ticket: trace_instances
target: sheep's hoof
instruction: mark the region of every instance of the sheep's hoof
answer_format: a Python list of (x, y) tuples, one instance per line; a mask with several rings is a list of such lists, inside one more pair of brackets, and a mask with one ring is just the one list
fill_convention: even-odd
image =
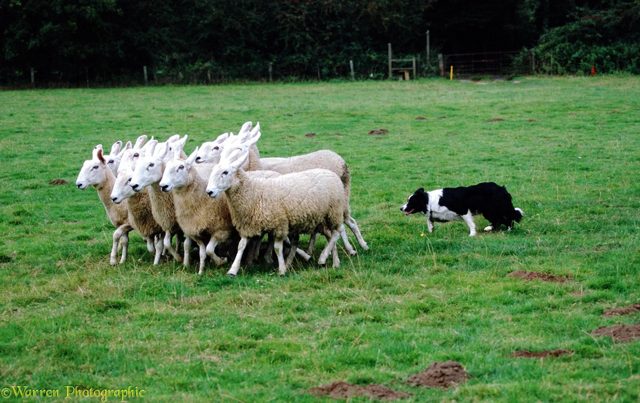
[(236, 277), (236, 274), (229, 272), (228, 271), (227, 276), (232, 277)]
[(117, 263), (118, 263), (116, 259), (112, 259), (111, 261), (110, 259), (110, 265), (113, 266), (117, 265)]
[(357, 256), (358, 252), (357, 254), (357, 251), (354, 250), (354, 251), (350, 253), (350, 256)]
[(363, 248), (361, 249), (368, 250), (369, 250), (369, 248), (367, 244), (366, 243), (359, 245)]

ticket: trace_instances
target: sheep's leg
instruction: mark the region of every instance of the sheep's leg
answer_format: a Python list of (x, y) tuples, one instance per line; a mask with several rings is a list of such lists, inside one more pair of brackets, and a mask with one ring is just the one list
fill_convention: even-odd
[(332, 249), (332, 253), (331, 251), (333, 263), (333, 267), (339, 267), (340, 265), (340, 261), (336, 244)]
[(147, 237), (144, 237), (146, 238), (142, 238), (146, 241), (148, 251), (152, 253), (156, 252), (155, 251), (154, 240), (151, 239)]
[(314, 232), (310, 237), (308, 248), (307, 248), (306, 252), (308, 255), (312, 255), (313, 254), (313, 250), (317, 241), (319, 235), (321, 235), (317, 232)]
[(207, 255), (205, 243), (196, 239), (196, 242), (199, 248), (199, 269), (198, 273), (199, 275), (204, 273), (206, 258)]
[(164, 240), (164, 248), (170, 252), (173, 257), (176, 261), (181, 262), (182, 258), (178, 253), (173, 247), (172, 242), (173, 235), (170, 231), (166, 231), (165, 233)]
[(296, 248), (296, 253), (306, 261), (309, 261), (311, 258), (311, 256), (304, 251), (299, 248)]
[(324, 265), (330, 253), (334, 247), (337, 241), (337, 240), (340, 236), (340, 230), (336, 230), (332, 232), (331, 237), (327, 244), (323, 250), (318, 261), (319, 265)]
[(229, 271), (228, 270), (227, 275), (232, 276), (236, 276), (239, 270), (243, 254), (248, 242), (248, 238), (242, 237), (238, 245), (238, 248), (236, 256)]
[(283, 256), (283, 251), (284, 247), (283, 244), (283, 240), (277, 240), (279, 241), (274, 241), (274, 249), (276, 253), (278, 259), (279, 267), (279, 274), (283, 277), (286, 273), (286, 267), (285, 260)]
[(363, 250), (368, 250), (369, 248), (367, 244), (364, 240), (362, 236), (358, 226), (356, 220), (349, 216), (345, 218), (345, 222), (354, 234), (361, 248), (365, 249)]
[(299, 235), (295, 234), (296, 235), (290, 234), (290, 242), (291, 248), (288, 254), (285, 262), (285, 266), (288, 267), (293, 263), (293, 260), (296, 254), (297, 248), (299, 241)]
[[(118, 261), (117, 260), (117, 254), (120, 241), (123, 236), (127, 235), (129, 231), (133, 228), (128, 224), (123, 224), (114, 231), (112, 239), (113, 240), (112, 249), (110, 256), (110, 265), (116, 265)], [(126, 259), (126, 251), (123, 251), (123, 255)], [(127, 237), (127, 245), (128, 243), (128, 235)], [(124, 243), (123, 246), (124, 249)]]
[(213, 237), (212, 236), (209, 242), (206, 247), (206, 251), (207, 255), (209, 255), (215, 263), (215, 264), (219, 266), (224, 264), (227, 262), (227, 258), (222, 258), (218, 256), (215, 252), (215, 248), (218, 244), (218, 241)]
[(267, 248), (266, 249), (264, 256), (265, 262), (270, 265), (273, 264), (273, 258), (272, 256), (274, 248), (274, 238), (272, 234), (268, 234)]
[(184, 267), (188, 267), (190, 263), (190, 252), (192, 240), (187, 235), (184, 240), (183, 251), (184, 256), (183, 259), (183, 263)]
[(341, 226), (340, 233), (340, 235), (344, 244), (345, 249), (349, 255), (353, 256), (357, 255), (357, 251), (354, 249), (350, 243), (344, 227), (345, 226)]
[(154, 263), (152, 264), (156, 265), (159, 264), (162, 254), (164, 250), (164, 244), (162, 239), (159, 235), (154, 236), (155, 252)]
[(128, 247), (129, 243), (128, 232), (130, 231), (128, 231), (124, 233), (120, 239), (120, 241), (122, 245), (122, 250), (120, 264), (122, 264), (126, 261), (128, 253)]

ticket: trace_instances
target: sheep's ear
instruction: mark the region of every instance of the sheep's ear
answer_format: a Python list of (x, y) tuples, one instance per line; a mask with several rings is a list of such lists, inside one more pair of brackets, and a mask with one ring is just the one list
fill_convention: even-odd
[(122, 141), (119, 140), (114, 143), (111, 148), (110, 155), (117, 155), (121, 149), (122, 145)]
[(132, 143), (129, 141), (128, 140), (124, 147), (120, 152), (119, 154), (121, 157), (123, 153), (127, 150), (132, 149)]
[(140, 149), (146, 141), (147, 140), (147, 136), (146, 135), (142, 135), (138, 137), (133, 147), (135, 149)]
[(98, 150), (102, 150), (102, 146), (103, 145), (99, 144), (95, 146), (92, 152), (92, 159), (97, 159), (97, 156)]
[(260, 124), (258, 121), (254, 129), (252, 131), (251, 129), (250, 137), (254, 137), (256, 134), (260, 133)]
[(196, 147), (196, 148), (192, 153), (185, 161), (185, 165), (190, 166), (194, 163), (196, 158), (197, 158), (197, 154), (199, 149), (199, 147)]
[(224, 133), (220, 135), (219, 135), (214, 142), (219, 144), (225, 142), (229, 137), (229, 133)]
[(170, 138), (165, 141), (168, 143), (172, 143), (178, 140), (179, 140), (180, 136), (179, 134), (176, 134), (170, 137)]
[(144, 155), (152, 155), (156, 146), (159, 142), (152, 137), (141, 149), (144, 153)]
[(172, 148), (173, 156), (174, 159), (179, 159), (181, 156), (184, 145), (185, 144), (180, 141), (173, 144), (170, 148)]
[(236, 148), (230, 152), (227, 158), (228, 164), (231, 169), (236, 170), (244, 164), (247, 159), (249, 155), (249, 148)]
[(261, 136), (261, 133), (258, 131), (249, 138), (243, 145), (250, 147), (257, 143)]
[(97, 151), (96, 153), (96, 157), (101, 163), (106, 164), (106, 162), (103, 156), (103, 151), (101, 146)]
[(162, 160), (167, 154), (167, 152), (170, 148), (167, 142), (163, 143), (161, 143), (156, 146), (152, 155), (157, 160)]
[(239, 132), (238, 131), (238, 136), (240, 136), (250, 132), (252, 127), (252, 123), (253, 122), (249, 121), (243, 124)]

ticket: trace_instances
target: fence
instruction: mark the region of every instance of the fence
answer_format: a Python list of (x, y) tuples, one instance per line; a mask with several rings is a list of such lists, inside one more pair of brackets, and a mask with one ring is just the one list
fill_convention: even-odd
[(496, 76), (512, 76), (533, 74), (535, 66), (535, 54), (531, 51), (505, 51), (503, 52), (497, 52), (438, 55), (439, 60), (440, 74), (443, 77), (447, 77), (452, 65), (454, 75), (459, 76), (491, 75)]

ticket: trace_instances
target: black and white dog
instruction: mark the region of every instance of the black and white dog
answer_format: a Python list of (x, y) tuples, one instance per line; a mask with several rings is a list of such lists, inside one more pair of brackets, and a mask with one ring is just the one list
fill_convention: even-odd
[(524, 214), (521, 209), (513, 207), (511, 196), (506, 189), (492, 182), (485, 182), (474, 186), (453, 188), (446, 188), (425, 192), (423, 188), (419, 189), (408, 198), (407, 203), (400, 208), (407, 216), (416, 213), (421, 213), (427, 217), (428, 232), (433, 232), (433, 222), (465, 221), (469, 227), (471, 236), (476, 236), (476, 227), (472, 216), (481, 214), (491, 223), (483, 230), (490, 231), (497, 228), (503, 223), (509, 231), (515, 222), (519, 222)]

